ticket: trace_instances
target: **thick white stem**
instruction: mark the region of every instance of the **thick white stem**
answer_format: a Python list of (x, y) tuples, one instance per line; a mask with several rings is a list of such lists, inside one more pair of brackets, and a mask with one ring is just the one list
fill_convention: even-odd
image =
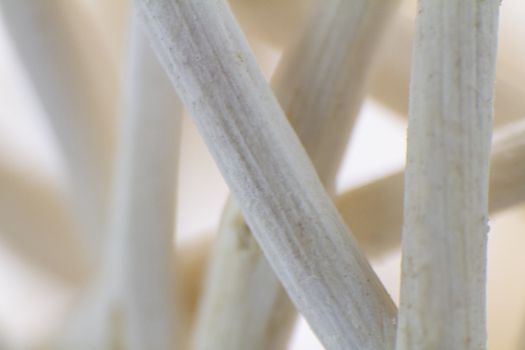
[(358, 348), (363, 349), (389, 348), (393, 345), (396, 311), (395, 306), (354, 241), (324, 190), (305, 152), (257, 66), (254, 58), (225, 1), (205, 0), (138, 0), (157, 49), (178, 92), (191, 114), (228, 184), (236, 198), (246, 219), (265, 255), (293, 301), (306, 318), (325, 346), (332, 349)]
[[(336, 174), (354, 122), (360, 108), (370, 58), (387, 20), (398, 2), (352, 0), (347, 2), (330, 0), (316, 7), (311, 16), (299, 41), (284, 53), (272, 81), (274, 92), (314, 164), (323, 183), (329, 192), (333, 193)], [(237, 205), (231, 199), (227, 204), (212, 257), (193, 339), (195, 349), (278, 349), (286, 346), (296, 313), (279, 281), (275, 276), (242, 217)]]
[(107, 57), (105, 51), (96, 38), (89, 34), (90, 23), (78, 7), (72, 6), (70, 1), (62, 0), (35, 1), (30, 0), (1, 0), (0, 5), (6, 22), (22, 61), (27, 69), (32, 82), (58, 139), (66, 160), (77, 213), (85, 230), (82, 237), (89, 253), (95, 256), (100, 249), (100, 234), (103, 225), (113, 146), (112, 141), (115, 116), (115, 95), (117, 79), (116, 68)]
[(142, 31), (141, 23), (137, 22), (134, 26), (132, 42), (129, 89), (126, 93), (115, 177), (114, 199), (111, 214), (110, 234), (105, 262), (102, 266), (99, 278), (93, 287), (92, 294), (79, 309), (71, 329), (60, 344), (65, 349), (86, 349), (108, 350), (119, 349), (134, 350), (151, 349), (168, 350), (176, 348), (178, 339), (175, 321), (175, 299), (173, 255), (176, 193), (176, 175), (180, 134), (182, 105)]
[(492, 123), (492, 110), (499, 0), (419, 0), (412, 72), (408, 134), (408, 149), (405, 186), (402, 277), (397, 349), (477, 349), (486, 349), (485, 303), (488, 184), (489, 157)]

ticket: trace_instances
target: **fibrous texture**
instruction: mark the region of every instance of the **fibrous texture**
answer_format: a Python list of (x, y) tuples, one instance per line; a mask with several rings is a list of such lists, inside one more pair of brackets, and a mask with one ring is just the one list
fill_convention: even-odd
[(401, 297), (397, 338), (397, 349), (484, 349), (486, 345), (485, 314), (486, 250), (488, 227), (488, 177), (492, 122), (492, 108), (499, 0), (449, 0), (443, 1), (419, 0), (412, 69), (405, 190)]
[[(353, 125), (361, 105), (370, 58), (387, 21), (396, 8), (397, 2), (351, 0), (347, 1), (330, 0), (315, 7), (297, 43), (285, 50), (272, 80), (273, 90), (312, 161), (327, 191), (333, 193), (337, 171)], [(231, 199), (226, 206), (212, 258), (194, 334), (194, 345), (196, 349), (213, 349), (218, 347), (228, 349), (278, 349), (286, 346), (296, 313), (279, 281), (272, 271), (243, 219), (237, 204)]]
[(374, 349), (392, 346), (396, 311), (394, 305), (342, 221), (324, 190), (306, 154), (256, 65), (255, 60), (228, 7), (223, 1), (202, 0), (198, 1), (144, 1), (136, 1), (145, 17), (157, 50), (179, 94), (208, 146), (237, 201), (246, 220), (270, 264), (285, 287), (292, 300), (307, 319), (326, 347), (337, 349), (359, 348)]

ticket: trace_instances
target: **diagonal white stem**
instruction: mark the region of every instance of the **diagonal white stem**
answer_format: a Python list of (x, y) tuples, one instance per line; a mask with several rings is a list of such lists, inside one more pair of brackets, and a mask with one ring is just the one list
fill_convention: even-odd
[[(354, 234), (360, 246), (369, 257), (373, 258), (378, 257), (399, 246), (401, 239), (402, 209), (403, 197), (403, 173), (399, 172), (366, 185), (348, 191), (336, 197), (335, 202), (339, 211)], [(525, 184), (523, 180), (525, 176), (525, 122), (516, 122), (496, 131), (493, 141), (490, 170), (489, 193), (489, 213), (495, 214), (520, 204), (525, 200)], [(210, 252), (209, 241), (203, 241), (188, 251), (182, 250), (185, 262), (178, 265), (181, 269), (180, 274), (185, 276), (190, 285), (196, 285), (200, 279), (203, 261)], [(195, 288), (191, 292), (187, 292), (187, 301), (196, 295)], [(193, 302), (188, 305), (191, 311)], [(373, 220), (379, 216), (382, 220)]]
[(492, 122), (492, 110), (499, 0), (419, 0), (411, 83), (410, 110), (408, 132), (408, 149), (405, 185), (402, 279), (397, 349), (486, 349), (485, 303), (488, 184), (489, 157)]
[(244, 216), (265, 255), (295, 304), (303, 314), (326, 347), (333, 349), (369, 349), (388, 348), (393, 346), (396, 311), (395, 306), (356, 244), (322, 187), (313, 167), (259, 70), (246, 42), (225, 2), (212, 0), (140, 0), (136, 2), (144, 14), (156, 48), (179, 94), (192, 116), (227, 182), (238, 201)]
[[(299, 41), (285, 52), (272, 81), (274, 92), (315, 166), (322, 181), (329, 192), (333, 192), (337, 170), (351, 130), (361, 104), (369, 61), (385, 23), (396, 6), (397, 2), (351, 0), (347, 1), (330, 0), (316, 7), (311, 16)], [(279, 281), (270, 268), (242, 217), (237, 206), (230, 199), (225, 210), (211, 261), (194, 333), (193, 344), (195, 349), (276, 349), (283, 348), (287, 343), (296, 313)]]

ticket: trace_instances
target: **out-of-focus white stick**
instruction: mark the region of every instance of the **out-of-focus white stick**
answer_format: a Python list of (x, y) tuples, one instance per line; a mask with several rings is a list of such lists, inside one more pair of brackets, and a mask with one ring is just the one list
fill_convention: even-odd
[(175, 315), (174, 256), (174, 236), (176, 189), (176, 175), (180, 134), (182, 107), (172, 86), (143, 33), (142, 23), (138, 20), (134, 24), (131, 53), (130, 77), (124, 101), (124, 114), (121, 123), (114, 191), (106, 259), (102, 264), (99, 275), (86, 299), (79, 305), (72, 322), (72, 326), (60, 340), (60, 347), (64, 349), (131, 350), (156, 349), (175, 349), (178, 341)]
[(117, 72), (98, 38), (88, 33), (91, 23), (81, 10), (70, 1), (60, 0), (35, 1), (30, 0), (1, 0), (0, 5), (4, 19), (20, 57), (29, 74), (32, 83), (50, 121), (65, 157), (70, 177), (70, 185), (74, 200), (76, 214), (80, 221), (84, 244), (92, 259), (98, 255), (104, 218), (113, 152), (113, 139), (117, 94)]

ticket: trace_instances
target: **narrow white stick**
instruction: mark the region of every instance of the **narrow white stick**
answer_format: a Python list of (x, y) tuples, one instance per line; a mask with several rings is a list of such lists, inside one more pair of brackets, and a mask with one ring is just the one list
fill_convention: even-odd
[(0, 160), (0, 240), (16, 252), (20, 257), (42, 271), (74, 285), (78, 285), (85, 280), (88, 274), (87, 259), (75, 233), (78, 228), (75, 224), (71, 210), (68, 206), (68, 201), (62, 188), (55, 186), (41, 178), (17, 169), (12, 165)]
[(60, 345), (63, 349), (83, 349), (112, 350), (116, 348), (130, 350), (155, 349), (175, 349), (177, 341), (175, 319), (175, 293), (173, 281), (174, 271), (173, 265), (176, 188), (176, 175), (182, 106), (170, 82), (137, 23), (133, 31), (131, 69), (121, 129), (121, 140), (118, 152), (114, 199), (111, 216), (110, 236), (105, 263), (102, 267), (99, 278), (93, 287), (92, 294), (79, 308), (77, 317)]
[(403, 237), (403, 254), (399, 324), (397, 336), (397, 349), (486, 349), (485, 303), (488, 184), (489, 157), (492, 121), (492, 101), (496, 52), (499, 0), (419, 0), (413, 62), (408, 133), (408, 150), (405, 183), (405, 215)]
[(70, 173), (71, 185), (76, 205), (77, 214), (86, 229), (82, 237), (91, 254), (96, 255), (100, 247), (100, 234), (103, 224), (112, 153), (112, 137), (116, 103), (117, 81), (116, 67), (111, 64), (97, 38), (87, 34), (91, 25), (80, 9), (72, 5), (70, 1), (58, 0), (39, 1), (27, 0), (1, 0), (0, 4), (5, 20), (21, 59), (28, 71), (32, 82), (59, 141)]
[(394, 305), (345, 226), (322, 187), (308, 158), (261, 74), (244, 38), (224, 1), (206, 0), (138, 0), (138, 4), (144, 14), (158, 52), (180, 96), (189, 110), (211, 152), (240, 205), (244, 215), (262, 249), (293, 301), (306, 318), (325, 346), (331, 349), (359, 348), (364, 349), (390, 348), (393, 344), (396, 312)]
[(118, 278), (120, 272), (124, 280), (116, 298), (124, 298), (123, 313), (125, 320), (126, 349), (136, 350), (147, 349), (174, 349), (176, 345), (174, 307), (173, 262), (177, 167), (181, 126), (182, 106), (170, 82), (152, 50), (139, 20), (135, 18), (136, 22), (133, 26), (131, 57), (131, 81), (127, 84), (130, 88), (126, 100), (125, 116), (121, 128), (122, 133), (116, 175), (115, 201), (113, 209), (111, 235), (115, 239), (109, 253), (111, 258), (121, 258), (122, 265), (113, 277)]
[[(339, 164), (346, 146), (349, 135), (361, 104), (369, 61), (386, 21), (397, 5), (397, 1), (367, 1), (355, 0), (345, 1), (329, 0), (316, 7), (299, 41), (285, 52), (272, 81), (274, 92), (315, 166), (321, 179), (328, 191), (332, 194)], [(280, 283), (273, 273), (241, 215), (238, 207), (230, 200), (226, 207), (213, 253), (197, 320), (193, 341), (195, 349), (282, 349), (287, 343), (296, 313)]]

